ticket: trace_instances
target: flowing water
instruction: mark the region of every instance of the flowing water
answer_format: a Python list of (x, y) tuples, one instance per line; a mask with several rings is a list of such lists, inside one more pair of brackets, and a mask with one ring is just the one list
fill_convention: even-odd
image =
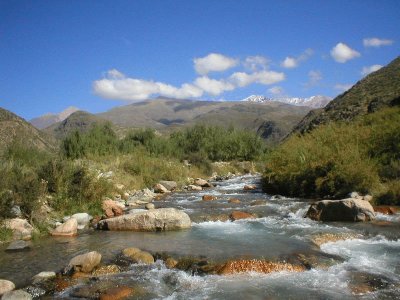
[[(46, 270), (61, 270), (72, 257), (85, 252), (95, 250), (101, 253), (105, 262), (111, 262), (125, 247), (136, 247), (152, 252), (165, 252), (175, 257), (190, 256), (200, 256), (215, 261), (223, 261), (236, 258), (260, 258), (275, 261), (294, 261), (299, 257), (305, 257), (312, 262), (313, 269), (298, 273), (280, 272), (268, 274), (251, 273), (226, 276), (189, 274), (183, 271), (166, 268), (161, 260), (150, 266), (132, 264), (129, 271), (111, 276), (112, 280), (129, 286), (140, 286), (145, 292), (141, 297), (145, 299), (394, 299), (400, 299), (400, 215), (386, 216), (378, 214), (377, 221), (368, 223), (322, 223), (303, 218), (310, 202), (305, 200), (266, 195), (259, 190), (243, 192), (244, 184), (259, 184), (259, 176), (243, 176), (217, 183), (215, 188), (199, 192), (175, 193), (154, 204), (158, 207), (176, 207), (188, 213), (194, 222), (191, 229), (173, 232), (142, 233), (128, 232), (87, 231), (74, 238), (47, 238), (36, 241), (30, 251), (17, 253), (4, 253), (4, 246), (0, 246), (0, 277), (12, 280), (20, 286), (26, 285), (34, 274)], [(206, 215), (228, 214), (234, 210), (240, 210), (257, 214), (259, 218), (234, 221), (202, 221)], [(345, 234), (354, 238), (345, 240), (324, 243), (319, 247), (312, 242), (313, 237), (321, 234)], [(71, 288), (53, 296), (57, 298), (71, 298)], [(200, 200), (203, 195), (214, 195), (218, 200), (207, 202)], [(231, 198), (238, 198), (242, 203), (236, 204), (227, 202)], [(251, 205), (256, 200), (265, 200), (259, 205)], [(367, 293), (363, 290), (365, 286), (369, 287)]]

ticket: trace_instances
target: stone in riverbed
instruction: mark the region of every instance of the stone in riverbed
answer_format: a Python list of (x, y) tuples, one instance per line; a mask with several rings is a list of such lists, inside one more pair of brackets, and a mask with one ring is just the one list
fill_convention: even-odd
[(188, 191), (201, 191), (202, 189), (202, 187), (200, 186), (193, 185), (189, 185), (186, 187)]
[(233, 211), (229, 216), (232, 221), (234, 221), (242, 219), (253, 219), (257, 217), (253, 214), (247, 213), (248, 212), (237, 211)]
[(145, 206), (145, 207), (147, 210), (151, 210), (155, 209), (155, 205), (152, 203), (147, 203)]
[(11, 252), (24, 251), (29, 250), (31, 245), (30, 243), (22, 240), (17, 240), (12, 242), (11, 242), (9, 246), (6, 249), (7, 252)]
[(12, 282), (8, 280), (0, 279), (0, 296), (15, 289), (15, 284)]
[(375, 219), (375, 215), (374, 210), (369, 202), (361, 199), (347, 198), (349, 199), (337, 200), (324, 200), (313, 203), (310, 207), (305, 216), (316, 221), (339, 221), (348, 222), (369, 221)]
[(105, 199), (102, 204), (102, 208), (106, 217), (109, 218), (122, 215), (123, 213), (123, 209), (121, 205), (117, 202), (110, 199)]
[(228, 275), (232, 274), (253, 272), (262, 273), (268, 273), (284, 271), (294, 272), (298, 272), (305, 271), (305, 266), (294, 265), (286, 263), (278, 262), (271, 262), (263, 260), (258, 260), (254, 259), (252, 260), (237, 260), (229, 261), (222, 266), (218, 271), (218, 275)]
[(161, 208), (142, 212), (138, 212), (121, 216), (100, 221), (98, 224), (98, 229), (117, 231), (164, 231), (191, 228), (191, 222), (189, 216), (184, 212), (174, 208)]
[(95, 269), (92, 273), (93, 276), (103, 276), (107, 275), (116, 274), (121, 272), (120, 268), (116, 265), (105, 265), (107, 266), (102, 266), (98, 268)]
[(249, 191), (257, 189), (257, 186), (255, 185), (245, 185), (243, 189), (245, 191)]
[(38, 283), (52, 279), (56, 277), (56, 273), (52, 271), (44, 271), (39, 273), (32, 278), (34, 284)]
[(154, 188), (154, 192), (157, 193), (168, 193), (169, 191), (166, 187), (159, 183), (155, 185)]
[(373, 208), (375, 212), (376, 212), (387, 215), (393, 215), (397, 213), (397, 208), (392, 206), (374, 206)]
[(106, 290), (105, 292), (100, 295), (99, 299), (102, 300), (117, 300), (124, 299), (130, 296), (134, 293), (134, 289), (131, 288), (127, 286), (117, 286)]
[(336, 242), (342, 240), (344, 240), (362, 238), (362, 236), (358, 234), (354, 233), (343, 232), (341, 233), (322, 233), (314, 235), (311, 237), (311, 241), (316, 245), (320, 247), (323, 244), (330, 242)]
[(165, 264), (167, 268), (171, 269), (176, 267), (178, 263), (178, 261), (171, 257), (170, 257), (165, 260)]
[(195, 178), (194, 185), (199, 186), (204, 188), (205, 187), (213, 187), (213, 185), (207, 181), (203, 179), (199, 178), (197, 178), (196, 180)]
[(3, 295), (1, 298), (3, 300), (29, 300), (33, 299), (31, 295), (28, 293), (22, 290), (14, 290), (16, 291), (11, 291), (4, 294)]
[(242, 202), (238, 199), (236, 198), (232, 198), (228, 200), (228, 203), (239, 204)]
[(68, 272), (70, 269), (74, 269), (75, 272), (81, 272), (88, 273), (92, 272), (95, 267), (100, 264), (101, 258), (101, 254), (95, 251), (93, 251), (80, 255), (76, 256), (70, 260), (69, 264), (64, 272)]
[(32, 225), (29, 224), (27, 220), (19, 218), (15, 218), (13, 219), (8, 219), (4, 221), (4, 223), (5, 227), (12, 230), (14, 239), (18, 239), (27, 240), (31, 239), (34, 229)]
[(250, 205), (253, 206), (259, 206), (264, 205), (268, 202), (266, 200), (258, 199), (260, 200), (256, 200), (252, 201)]
[(70, 218), (64, 223), (55, 228), (51, 233), (52, 236), (75, 236), (77, 233), (78, 222), (77, 221), (75, 218)]
[(71, 218), (75, 218), (76, 219), (78, 223), (78, 227), (87, 227), (92, 219), (94, 218), (87, 213), (77, 213), (73, 215), (72, 214)]
[(138, 248), (136, 248), (130, 247), (132, 248), (127, 248), (122, 251), (123, 255), (130, 258), (133, 262), (137, 263), (152, 264), (154, 263), (154, 258), (149, 252), (143, 251)]
[(217, 199), (217, 198), (216, 196), (208, 195), (203, 195), (202, 198), (203, 201), (213, 201)]
[(160, 181), (159, 183), (165, 187), (168, 191), (172, 191), (176, 190), (177, 186), (177, 183), (174, 181)]

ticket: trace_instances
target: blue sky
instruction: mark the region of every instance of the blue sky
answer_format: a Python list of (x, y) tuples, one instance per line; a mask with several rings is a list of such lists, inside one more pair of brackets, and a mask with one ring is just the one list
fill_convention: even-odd
[(159, 96), (213, 100), (240, 100), (254, 93), (274, 97), (292, 96), (305, 97), (318, 94), (335, 96), (370, 72), (388, 63), (400, 54), (400, 1), (299, 1), (168, 1), (138, 1), (34, 1), (2, 0), (0, 4), (0, 106), (10, 110), (27, 119), (49, 112), (58, 112), (72, 105), (91, 112), (104, 111), (112, 107)]

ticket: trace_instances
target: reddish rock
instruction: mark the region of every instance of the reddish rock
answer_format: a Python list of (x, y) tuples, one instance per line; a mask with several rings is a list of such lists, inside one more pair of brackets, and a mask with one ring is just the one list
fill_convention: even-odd
[(253, 219), (257, 217), (253, 214), (247, 213), (248, 212), (237, 211), (233, 211), (230, 215), (230, 219), (233, 221), (243, 219)]
[(254, 259), (252, 260), (236, 260), (230, 261), (224, 264), (218, 271), (218, 275), (228, 275), (232, 274), (253, 272), (262, 273), (268, 273), (284, 271), (294, 272), (298, 272), (305, 271), (305, 267), (303, 266), (295, 265), (286, 263), (278, 262), (271, 262), (263, 260), (258, 260)]
[(374, 206), (373, 208), (375, 212), (381, 213), (387, 215), (392, 215), (397, 213), (397, 208), (392, 206)]
[(231, 203), (238, 204), (242, 202), (238, 199), (236, 198), (231, 198), (231, 200), (230, 198), (228, 202)]
[(205, 201), (212, 201), (217, 199), (217, 197), (210, 195), (203, 195), (202, 200)]
[(117, 300), (124, 299), (128, 297), (133, 294), (134, 290), (132, 288), (125, 286), (118, 286), (120, 287), (115, 287), (108, 289), (103, 293), (101, 294), (99, 299), (102, 300)]
[(121, 206), (119, 204), (114, 201), (110, 199), (105, 199), (102, 204), (102, 208), (106, 217), (109, 218), (116, 216), (119, 216), (123, 214), (123, 210)]
[(255, 185), (245, 185), (243, 189), (246, 191), (254, 190), (258, 187)]
[(169, 191), (166, 187), (159, 183), (155, 185), (154, 188), (154, 192), (157, 193), (168, 193)]

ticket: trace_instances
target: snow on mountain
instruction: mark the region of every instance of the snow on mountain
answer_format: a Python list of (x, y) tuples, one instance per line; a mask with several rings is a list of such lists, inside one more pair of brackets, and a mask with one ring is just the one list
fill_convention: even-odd
[(320, 95), (314, 96), (307, 98), (292, 97), (292, 98), (288, 97), (284, 98), (269, 98), (264, 96), (258, 95), (253, 95), (241, 100), (247, 102), (261, 103), (265, 103), (273, 101), (281, 102), (284, 103), (299, 106), (305, 106), (313, 108), (320, 108), (326, 106), (332, 99), (332, 98), (325, 96)]

